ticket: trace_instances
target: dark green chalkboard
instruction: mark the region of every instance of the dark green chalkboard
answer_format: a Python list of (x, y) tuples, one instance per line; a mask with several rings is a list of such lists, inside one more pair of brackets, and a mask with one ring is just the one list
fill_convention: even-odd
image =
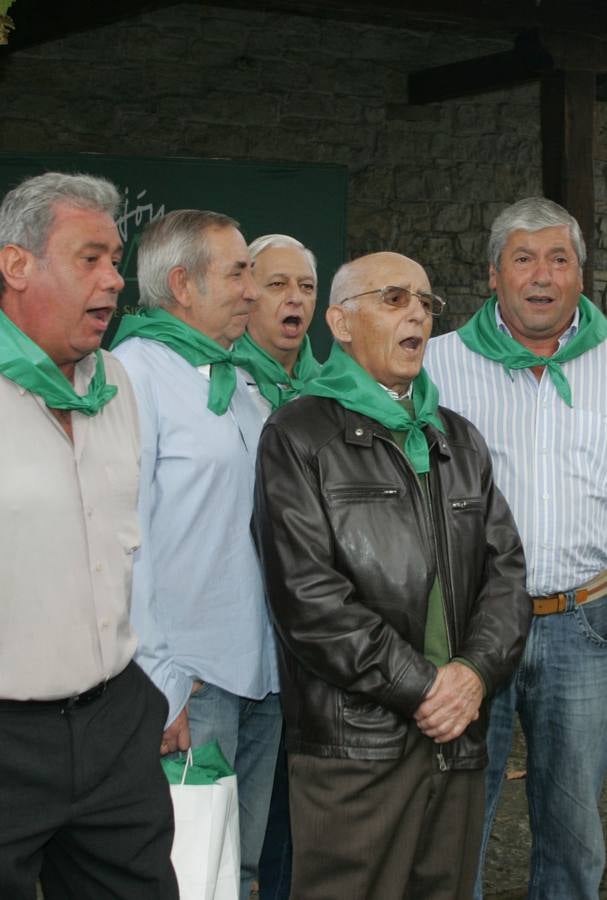
[(125, 158), (91, 154), (54, 155), (50, 154), (13, 155), (0, 153), (0, 195), (29, 175), (51, 170), (100, 174), (117, 184), (125, 199), (119, 229), (126, 246), (121, 272), (127, 281), (119, 305), (133, 307), (137, 302), (136, 269), (136, 249), (139, 233), (149, 220), (173, 209), (184, 208), (210, 209), (229, 214), (238, 220), (248, 241), (262, 234), (272, 232), (287, 233), (299, 239), (314, 252), (318, 259), (319, 281), (319, 301), (310, 334), (316, 354), (323, 360), (328, 352), (329, 338), (324, 318), (330, 280), (335, 270), (345, 259), (347, 171), (345, 166), (325, 164), (303, 164), (185, 158)]

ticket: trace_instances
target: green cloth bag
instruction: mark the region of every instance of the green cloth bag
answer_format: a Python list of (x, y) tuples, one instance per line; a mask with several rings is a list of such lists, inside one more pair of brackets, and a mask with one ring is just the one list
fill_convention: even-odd
[(215, 740), (191, 750), (178, 759), (162, 759), (161, 764), (170, 785), (208, 785), (216, 783), (221, 778), (235, 774), (223, 754), (217, 741)]

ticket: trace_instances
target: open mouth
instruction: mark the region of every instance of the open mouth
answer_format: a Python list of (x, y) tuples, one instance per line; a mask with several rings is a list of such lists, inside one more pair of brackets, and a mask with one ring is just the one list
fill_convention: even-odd
[(94, 319), (99, 326), (105, 329), (109, 324), (114, 312), (114, 307), (109, 307), (92, 308), (87, 310), (87, 314)]
[(299, 334), (303, 326), (303, 319), (297, 315), (289, 315), (284, 318), (281, 323), (285, 335), (291, 337), (297, 337)]
[(553, 302), (553, 298), (545, 295), (533, 295), (526, 298), (527, 302), (531, 303), (535, 305), (549, 305)]
[(400, 341), (399, 344), (402, 349), (406, 351), (412, 352), (416, 352), (421, 347), (422, 343), (422, 339), (419, 337), (409, 337)]

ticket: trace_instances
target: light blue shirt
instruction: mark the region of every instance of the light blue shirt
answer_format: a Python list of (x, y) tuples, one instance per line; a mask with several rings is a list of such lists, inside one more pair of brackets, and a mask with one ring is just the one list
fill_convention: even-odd
[[(573, 409), (561, 400), (546, 369), (539, 382), (530, 369), (505, 371), (504, 367), (466, 348), (455, 332), (431, 339), (427, 348), (423, 366), (439, 388), (440, 404), (454, 409), (474, 423), (486, 439), (492, 455), (496, 482), (510, 505), (520, 532), (527, 560), (527, 588), (531, 595), (545, 595), (576, 588), (607, 567), (607, 340), (573, 360), (563, 363), (563, 371), (572, 387)], [(561, 347), (577, 332), (579, 318), (577, 312), (571, 326), (560, 338)], [(496, 306), (498, 327), (508, 333), (507, 329)]]
[(189, 700), (193, 679), (208, 682), (236, 695), (256, 699), (279, 690), (274, 641), (265, 598), (260, 568), (249, 527), (252, 510), (256, 451), (262, 423), (242, 376), (237, 375), (237, 387), (227, 413), (221, 417), (208, 410), (209, 366), (198, 369), (162, 343), (135, 337), (119, 345), (114, 352), (126, 369), (133, 385), (139, 410), (141, 438), (140, 517), (143, 543), (134, 560), (132, 620), (140, 641), (136, 659), (170, 701), (169, 724)]

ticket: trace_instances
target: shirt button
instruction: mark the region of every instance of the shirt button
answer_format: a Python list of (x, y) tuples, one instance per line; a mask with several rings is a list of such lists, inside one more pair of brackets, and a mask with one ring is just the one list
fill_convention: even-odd
[(108, 628), (109, 626), (109, 620), (105, 618), (99, 621), (100, 628), (104, 630)]
[(355, 435), (358, 437), (362, 437), (364, 434), (364, 429), (363, 429), (359, 427), (355, 429)]
[(543, 495), (543, 499), (544, 501), (548, 501), (550, 499), (550, 495), (548, 493), (544, 493)]
[(95, 567), (95, 571), (97, 572), (101, 572), (103, 567), (102, 568), (102, 564), (99, 562), (98, 562)]

